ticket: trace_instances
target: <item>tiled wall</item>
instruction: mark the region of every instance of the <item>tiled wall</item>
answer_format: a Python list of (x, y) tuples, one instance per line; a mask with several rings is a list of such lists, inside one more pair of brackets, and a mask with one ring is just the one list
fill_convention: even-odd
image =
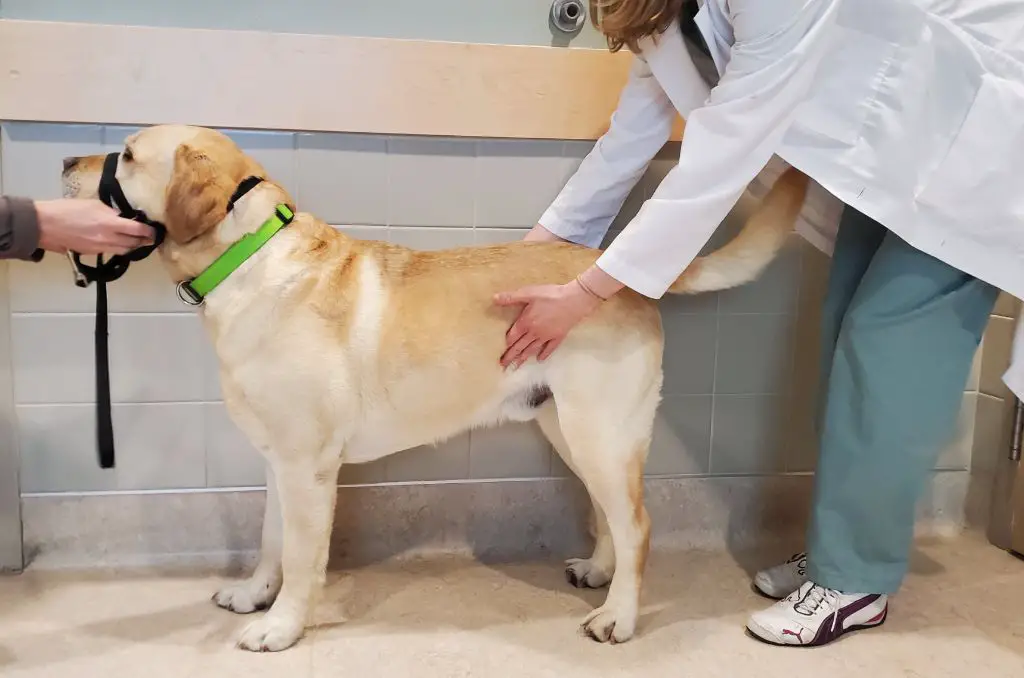
[[(9, 268), (13, 368), (24, 492), (173, 489), (262, 485), (262, 463), (228, 419), (219, 396), (214, 359), (197, 318), (178, 302), (156, 259), (137, 265), (111, 288), (111, 367), (119, 466), (109, 472), (98, 469), (94, 445), (92, 330), (93, 291), (74, 288), (66, 260), (52, 255), (39, 265), (13, 263)], [(796, 240), (759, 281), (736, 291), (662, 302), (666, 332), (665, 395), (648, 464), (648, 475), (765, 475), (813, 470), (815, 452), (810, 422), (815, 402), (817, 313), (828, 260)], [(419, 249), (516, 240), (532, 225), (591, 147), (581, 143), (378, 137), (354, 135), (232, 132), (233, 137), (291, 191), (300, 206), (357, 237), (387, 240)], [(532, 426), (518, 425), (464, 435), (431, 449), (403, 453), (377, 463), (345, 468), (342, 483), (553, 477), (567, 472)], [(1, 151), (4, 193), (42, 198), (58, 196), (61, 157), (115, 150), (130, 130), (112, 127), (3, 124)], [(968, 385), (962, 433), (942, 457), (941, 468), (962, 471), (968, 468), (978, 379)], [(624, 224), (672, 165), (678, 147), (669, 147), (654, 162), (612, 229)], [(745, 199), (718, 235), (719, 242), (729, 235), (751, 207)]]

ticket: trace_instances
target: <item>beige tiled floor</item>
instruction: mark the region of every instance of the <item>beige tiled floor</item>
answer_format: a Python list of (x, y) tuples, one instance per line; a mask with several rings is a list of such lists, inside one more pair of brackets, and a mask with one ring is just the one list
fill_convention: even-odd
[(766, 603), (749, 591), (747, 575), (730, 555), (654, 553), (649, 570), (638, 637), (624, 646), (601, 646), (576, 635), (576, 624), (604, 592), (578, 592), (565, 584), (558, 564), (488, 565), (456, 559), (388, 563), (332, 574), (315, 629), (294, 649), (276, 655), (252, 655), (231, 648), (233, 636), (247, 620), (215, 608), (208, 600), (221, 578), (167, 573), (30, 573), (0, 580), (0, 674), (7, 678), (32, 676), (92, 678), (232, 677), (396, 677), (689, 676), (734, 678), (788, 676), (928, 677), (979, 675), (988, 678), (1024, 676), (1024, 563), (969, 537), (952, 542), (924, 544), (915, 557), (914, 574), (894, 604), (886, 627), (847, 638), (833, 647), (815, 650), (778, 649), (756, 643), (742, 633), (745, 615)]

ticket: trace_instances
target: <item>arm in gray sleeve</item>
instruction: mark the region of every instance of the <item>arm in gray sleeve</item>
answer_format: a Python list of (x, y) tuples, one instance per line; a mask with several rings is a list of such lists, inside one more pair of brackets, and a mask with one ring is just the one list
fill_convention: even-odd
[(36, 261), (41, 260), (43, 252), (39, 247), (40, 231), (37, 213), (33, 201), (26, 199), (0, 196), (0, 259), (18, 259)]

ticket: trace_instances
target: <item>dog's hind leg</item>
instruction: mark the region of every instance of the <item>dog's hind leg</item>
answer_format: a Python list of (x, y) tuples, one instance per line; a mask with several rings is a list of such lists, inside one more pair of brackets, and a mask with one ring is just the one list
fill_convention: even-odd
[[(601, 588), (611, 581), (615, 568), (615, 552), (607, 521), (603, 511), (591, 496), (591, 505), (589, 524), (591, 535), (595, 540), (594, 550), (590, 558), (573, 558), (566, 561), (565, 575), (568, 582), (573, 586), (579, 588)], [(579, 477), (579, 472), (574, 466), (570, 449), (562, 433), (556, 408), (553, 401), (549, 400), (538, 412), (537, 421), (545, 436), (568, 467)]]
[(218, 606), (240, 614), (246, 614), (269, 607), (274, 601), (281, 587), (282, 523), (277, 487), (271, 466), (268, 462), (266, 468), (267, 487), (260, 558), (259, 563), (253, 574), (249, 579), (226, 586), (214, 595), (214, 600)]
[(242, 648), (255, 651), (277, 651), (285, 649), (299, 640), (308, 622), (312, 606), (324, 582), (337, 492), (337, 477), (340, 466), (340, 456), (330, 453), (308, 458), (296, 455), (280, 461), (274, 468), (279, 495), (283, 528), (282, 555), (283, 584), (275, 602), (263, 618), (252, 622), (242, 633), (238, 644)]
[(600, 411), (600, 405), (591, 409), (576, 401), (568, 405), (556, 397), (559, 424), (575, 470), (587, 488), (595, 504), (605, 516), (614, 551), (614, 570), (608, 595), (603, 605), (587, 616), (582, 625), (588, 635), (601, 642), (625, 642), (633, 636), (638, 618), (641, 583), (649, 548), (650, 522), (643, 501), (643, 467), (649, 443), (650, 427), (657, 401), (656, 392), (652, 406), (637, 414), (633, 426), (622, 426), (614, 417)]

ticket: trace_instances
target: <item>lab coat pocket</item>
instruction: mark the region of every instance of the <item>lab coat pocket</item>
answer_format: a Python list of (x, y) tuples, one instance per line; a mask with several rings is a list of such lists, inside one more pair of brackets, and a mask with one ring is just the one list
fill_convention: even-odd
[(946, 155), (931, 173), (922, 180), (916, 192), (917, 202), (956, 220), (965, 220), (980, 229), (1017, 231), (1024, 226), (1024, 192), (1021, 188), (1021, 178), (1024, 174), (1024, 85), (986, 73), (960, 128), (953, 137)]
[(896, 46), (881, 39), (849, 27), (837, 24), (833, 29), (832, 44), (824, 56), (818, 70), (812, 97), (800, 106), (795, 125), (846, 145), (853, 145), (859, 138), (879, 87), (896, 51)]

